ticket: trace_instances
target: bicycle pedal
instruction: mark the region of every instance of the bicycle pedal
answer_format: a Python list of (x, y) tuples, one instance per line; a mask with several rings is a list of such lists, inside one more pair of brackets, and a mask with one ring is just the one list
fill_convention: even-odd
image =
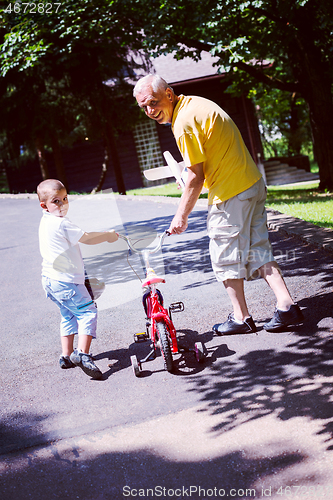
[(182, 302), (176, 302), (169, 305), (169, 311), (174, 312), (180, 312), (184, 311), (184, 303)]
[(146, 341), (149, 337), (146, 332), (140, 332), (142, 333), (138, 333), (134, 334), (134, 341), (137, 343)]

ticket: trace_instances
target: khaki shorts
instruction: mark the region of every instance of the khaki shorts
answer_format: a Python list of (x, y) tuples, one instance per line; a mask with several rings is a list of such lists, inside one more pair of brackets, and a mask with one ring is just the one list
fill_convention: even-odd
[(228, 279), (244, 279), (251, 280), (259, 277), (258, 268), (269, 262), (274, 261), (272, 249), (269, 239), (267, 225), (267, 217), (265, 208), (266, 194), (265, 182), (260, 178), (252, 187), (230, 199), (216, 205), (211, 205), (208, 209), (207, 226), (210, 243), (209, 247), (212, 265), (215, 274), (218, 281), (224, 281)]

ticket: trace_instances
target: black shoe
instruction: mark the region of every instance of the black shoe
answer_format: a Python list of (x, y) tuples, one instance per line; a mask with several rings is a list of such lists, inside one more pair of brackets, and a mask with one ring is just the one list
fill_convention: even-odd
[(99, 369), (95, 364), (90, 354), (79, 352), (76, 350), (70, 355), (70, 359), (73, 364), (80, 367), (87, 375), (95, 379), (99, 379), (102, 377), (102, 373)]
[(241, 325), (235, 321), (233, 313), (230, 313), (226, 322), (220, 324), (216, 324), (213, 326), (213, 330), (217, 335), (234, 334), (238, 334), (255, 333), (257, 330), (254, 322), (251, 316), (245, 320)]
[(294, 304), (293, 303), (287, 311), (283, 311), (278, 309), (275, 310), (273, 317), (269, 322), (264, 325), (264, 329), (269, 332), (280, 332), (288, 330), (288, 326), (295, 326), (299, 325), (303, 323), (304, 317), (298, 305)]

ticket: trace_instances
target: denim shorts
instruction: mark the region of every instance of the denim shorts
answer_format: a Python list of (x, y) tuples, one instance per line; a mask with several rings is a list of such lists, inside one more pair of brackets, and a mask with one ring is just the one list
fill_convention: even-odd
[(48, 298), (55, 302), (60, 309), (61, 317), (60, 330), (61, 336), (67, 336), (75, 334), (84, 335), (89, 335), (96, 339), (97, 319), (97, 308), (88, 291), (85, 285), (56, 281), (42, 275), (42, 284)]
[(259, 277), (258, 269), (267, 263), (274, 261), (272, 249), (269, 239), (267, 225), (267, 217), (265, 208), (266, 194), (266, 189), (263, 179), (259, 179), (252, 187), (228, 200), (219, 204), (209, 206), (207, 222), (208, 234), (210, 238), (210, 253), (213, 270), (218, 281), (224, 281), (228, 279), (245, 279), (250, 280)]

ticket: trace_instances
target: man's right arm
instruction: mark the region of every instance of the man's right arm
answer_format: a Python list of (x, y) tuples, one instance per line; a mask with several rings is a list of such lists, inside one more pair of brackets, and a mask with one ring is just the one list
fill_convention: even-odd
[(204, 179), (203, 167), (203, 163), (199, 163), (188, 168), (188, 176), (182, 197), (176, 213), (172, 221), (168, 231), (172, 234), (180, 234), (186, 230), (188, 225), (188, 217), (192, 211), (198, 199), (202, 189), (205, 178)]

